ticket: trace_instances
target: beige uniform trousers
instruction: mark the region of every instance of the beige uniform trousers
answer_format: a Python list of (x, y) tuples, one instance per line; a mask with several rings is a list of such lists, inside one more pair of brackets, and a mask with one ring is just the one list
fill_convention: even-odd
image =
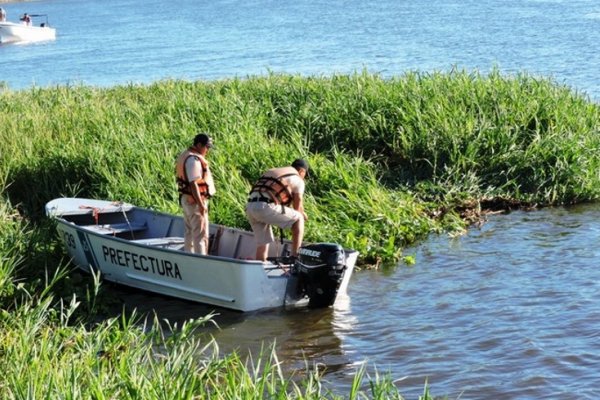
[(183, 195), (181, 198), (181, 204), (184, 215), (184, 224), (185, 228), (184, 233), (184, 250), (193, 253), (206, 255), (208, 250), (209, 226), (209, 218), (208, 211), (203, 214), (200, 213), (198, 205), (194, 202), (190, 204), (189, 199), (192, 197), (188, 195)]
[(295, 209), (288, 207), (283, 207), (283, 213), (281, 206), (272, 203), (256, 202), (249, 202), (246, 206), (246, 215), (248, 219), (255, 236), (256, 244), (261, 245), (270, 243), (275, 240), (272, 229), (272, 224), (283, 229), (290, 229), (294, 223), (304, 216)]

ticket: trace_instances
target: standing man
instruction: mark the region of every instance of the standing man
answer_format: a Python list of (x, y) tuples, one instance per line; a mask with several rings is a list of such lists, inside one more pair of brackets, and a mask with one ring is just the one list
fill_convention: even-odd
[(206, 157), (208, 152), (213, 146), (212, 140), (206, 133), (199, 133), (194, 138), (192, 146), (179, 155), (176, 164), (176, 177), (181, 205), (184, 213), (185, 232), (184, 250), (189, 252), (206, 255), (208, 251), (209, 222), (208, 213), (208, 201), (215, 193), (214, 183)]
[(291, 229), (292, 235), (292, 256), (296, 258), (302, 242), (304, 231), (304, 221), (308, 219), (303, 207), (303, 196), (305, 188), (304, 180), (309, 170), (309, 163), (302, 159), (296, 159), (291, 166), (271, 169), (265, 172), (252, 187), (246, 207), (246, 214), (252, 228), (257, 245), (256, 260), (266, 261), (268, 253), (269, 244), (274, 241), (274, 238), (271, 225), (275, 225), (283, 229)]
[(24, 13), (22, 17), (20, 19), (23, 23), (24, 24), (28, 26), (31, 26), (31, 17), (27, 14), (29, 13)]

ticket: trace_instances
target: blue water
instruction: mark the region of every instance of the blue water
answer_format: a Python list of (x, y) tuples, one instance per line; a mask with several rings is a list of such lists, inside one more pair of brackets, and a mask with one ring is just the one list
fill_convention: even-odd
[[(369, 273), (360, 276), (361, 287), (354, 286), (351, 295), (351, 315), (340, 313), (339, 319), (349, 318), (361, 333), (351, 328), (342, 331), (344, 347), (357, 356), (361, 354), (394, 371), (394, 378), (407, 377), (397, 385), (416, 395), (418, 383), (428, 380), (434, 394), (448, 394), (451, 398), (472, 399), (596, 399), (600, 397), (600, 251), (600, 205), (587, 205), (569, 208), (560, 208), (491, 217), (481, 229), (473, 229), (465, 236), (456, 238), (436, 237), (406, 252), (417, 257), (416, 267), (400, 267), (391, 276)], [(391, 320), (385, 325), (379, 322), (384, 315)], [(363, 346), (369, 346), (368, 355), (362, 351)], [(373, 296), (383, 292), (386, 296)]]
[(487, 71), (496, 66), (506, 73), (526, 72), (550, 77), (596, 99), (600, 97), (600, 82), (597, 72), (600, 61), (600, 3), (594, 0), (477, 0), (398, 1), (299, 0), (294, 2), (267, 0), (234, 1), (230, 0), (203, 1), (193, 0), (163, 1), (105, 0), (98, 2), (75, 0), (45, 0), (45, 1), (4, 4), (9, 20), (16, 20), (22, 12), (50, 14), (50, 22), (57, 30), (57, 41), (41, 44), (0, 46), (0, 79), (14, 89), (48, 85), (81, 83), (103, 86), (131, 83), (147, 83), (166, 78), (209, 80), (279, 72), (318, 75), (359, 71), (363, 69), (386, 76), (398, 75), (408, 70), (445, 71), (454, 67)]
[[(375, 366), (381, 374), (389, 372), (406, 398), (417, 399), (427, 379), (434, 394), (464, 399), (600, 398), (600, 249), (600, 206), (588, 206), (495, 216), (481, 228), (459, 238), (435, 237), (407, 252), (416, 255), (417, 265), (386, 271), (360, 271), (353, 276), (349, 289), (350, 301), (333, 309), (306, 311), (276, 311), (246, 315), (219, 310), (219, 329), (211, 330), (223, 350), (259, 351), (262, 342), (275, 342), (282, 365), (292, 372), (317, 362), (325, 367), (326, 386), (346, 395), (355, 370), (364, 362), (373, 376)], [(58, 32), (55, 42), (0, 46), (0, 79), (11, 89), (79, 83), (101, 86), (132, 83), (148, 83), (167, 78), (209, 80), (279, 72), (320, 76), (366, 70), (390, 77), (409, 70), (428, 71), (461, 68), (488, 71), (495, 67), (507, 73), (525, 72), (550, 77), (596, 99), (600, 99), (600, 2), (588, 0), (482, 0), (274, 1), (265, 0), (229, 1), (50, 0), (3, 4), (11, 21), (24, 12), (47, 13)], [(140, 293), (107, 287), (132, 307), (157, 310), (162, 318), (180, 320), (205, 315), (211, 308)]]

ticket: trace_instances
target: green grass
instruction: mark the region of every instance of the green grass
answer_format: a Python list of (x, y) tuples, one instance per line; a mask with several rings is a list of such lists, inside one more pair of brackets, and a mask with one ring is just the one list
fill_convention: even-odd
[[(459, 70), (448, 73), (411, 73), (388, 79), (368, 73), (323, 77), (276, 75), (210, 82), (161, 81), (150, 85), (126, 85), (109, 88), (62, 86), (14, 91), (0, 84), (0, 186), (3, 192), (0, 201), (0, 363), (7, 378), (0, 385), (0, 398), (200, 398), (210, 392), (216, 398), (330, 398), (318, 377), (309, 375), (302, 383), (281, 376), (275, 354), (268, 353), (250, 363), (234, 354), (224, 358), (213, 357), (210, 344), (200, 344), (180, 326), (171, 340), (160, 335), (158, 325), (141, 332), (134, 321), (125, 317), (90, 326), (108, 301), (90, 279), (73, 272), (51, 224), (43, 215), (44, 204), (55, 197), (72, 196), (119, 200), (179, 214), (173, 161), (199, 130), (211, 132), (218, 147), (209, 154), (218, 192), (211, 204), (211, 221), (248, 229), (243, 209), (249, 186), (268, 167), (287, 165), (297, 157), (308, 158), (312, 167), (305, 203), (308, 214), (306, 241), (333, 241), (361, 252), (360, 265), (392, 265), (399, 260), (415, 263), (402, 249), (434, 232), (461, 233), (486, 207), (547, 206), (599, 200), (600, 192), (600, 110), (597, 103), (551, 79), (521, 74), (507, 77), (494, 70), (488, 75)], [(364, 394), (363, 374), (359, 371), (350, 398), (400, 398), (386, 376), (370, 378), (371, 392)]]

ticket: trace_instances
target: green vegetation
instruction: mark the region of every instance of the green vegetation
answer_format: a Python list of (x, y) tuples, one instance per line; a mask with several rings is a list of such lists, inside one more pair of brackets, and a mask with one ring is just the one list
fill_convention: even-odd
[(365, 263), (398, 260), (402, 247), (440, 229), (455, 230), (463, 227), (455, 212), (495, 202), (510, 204), (547, 205), (596, 200), (600, 194), (598, 106), (549, 80), (520, 75), (506, 78), (495, 72), (486, 77), (475, 73), (457, 72), (449, 74), (410, 74), (390, 80), (367, 74), (314, 78), (275, 75), (267, 77), (206, 83), (166, 81), (147, 86), (119, 86), (114, 88), (60, 87), (13, 92), (6, 89), (0, 92), (0, 120), (3, 149), (0, 161), (6, 197), (27, 219), (38, 220), (46, 201), (59, 195), (117, 199), (178, 213), (172, 161), (198, 130), (213, 132), (218, 148), (210, 155), (219, 192), (212, 204), (211, 219), (222, 224), (248, 228), (243, 209), (248, 188), (265, 168), (288, 164), (299, 155), (311, 160), (314, 176), (309, 180), (307, 241), (331, 240), (359, 250)]
[[(488, 75), (458, 71), (446, 74), (409, 73), (389, 80), (365, 73), (355, 75), (312, 78), (282, 75), (211, 82), (165, 81), (145, 86), (129, 85), (103, 89), (82, 86), (42, 88), (14, 91), (0, 84), (0, 188), (0, 221), (0, 363), (6, 376), (0, 388), (0, 398), (188, 398), (212, 395), (216, 398), (334, 398), (322, 388), (317, 375), (309, 375), (300, 383), (281, 376), (274, 354), (266, 354), (253, 364), (234, 355), (219, 359), (211, 349), (214, 344), (200, 344), (189, 334), (191, 327), (180, 327), (166, 339), (157, 325), (143, 332), (130, 316), (91, 325), (105, 300), (94, 284), (68, 272), (70, 267), (50, 222), (43, 215), (44, 204), (55, 197), (72, 196), (120, 200), (179, 214), (173, 173), (175, 157), (199, 130), (213, 133), (217, 148), (209, 155), (219, 191), (211, 205), (212, 221), (248, 229), (242, 207), (251, 184), (265, 168), (289, 164), (298, 155), (308, 159), (313, 167), (306, 200), (308, 241), (333, 241), (361, 251), (361, 265), (415, 261), (411, 256), (402, 256), (402, 248), (435, 232), (462, 232), (468, 224), (476, 221), (487, 207), (545, 206), (597, 200), (600, 195), (600, 108), (585, 97), (553, 81), (524, 74), (506, 77), (495, 71)], [(373, 398), (400, 398), (389, 378), (374, 377), (369, 395)], [(370, 396), (359, 390), (363, 375), (359, 370), (351, 398)]]

